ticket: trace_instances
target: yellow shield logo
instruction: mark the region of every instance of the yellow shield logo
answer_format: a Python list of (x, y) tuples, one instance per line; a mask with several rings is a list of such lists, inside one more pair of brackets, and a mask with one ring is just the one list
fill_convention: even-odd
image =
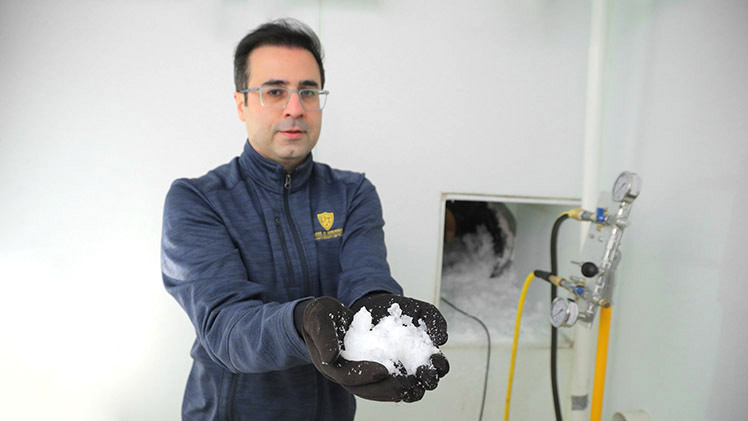
[(334, 214), (331, 212), (325, 212), (317, 214), (317, 216), (318, 220), (323, 228), (326, 230), (330, 230), (333, 224), (334, 220)]

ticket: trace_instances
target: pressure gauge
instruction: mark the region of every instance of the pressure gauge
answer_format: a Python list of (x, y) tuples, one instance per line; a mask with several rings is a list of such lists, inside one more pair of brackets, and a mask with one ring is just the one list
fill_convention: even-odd
[(553, 300), (551, 308), (550, 321), (553, 326), (557, 328), (564, 327), (570, 327), (575, 324), (578, 316), (578, 305), (573, 300), (569, 300), (561, 297), (558, 297)]
[(641, 180), (637, 174), (629, 171), (624, 171), (619, 176), (615, 182), (613, 189), (613, 201), (620, 202), (624, 201), (630, 203), (639, 195), (641, 188)]

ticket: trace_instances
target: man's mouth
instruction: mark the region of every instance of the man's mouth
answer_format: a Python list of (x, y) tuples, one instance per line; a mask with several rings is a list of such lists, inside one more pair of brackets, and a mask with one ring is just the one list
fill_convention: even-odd
[(284, 130), (280, 131), (280, 133), (286, 137), (291, 139), (295, 139), (301, 137), (305, 132), (300, 129), (296, 128), (290, 128), (292, 129)]

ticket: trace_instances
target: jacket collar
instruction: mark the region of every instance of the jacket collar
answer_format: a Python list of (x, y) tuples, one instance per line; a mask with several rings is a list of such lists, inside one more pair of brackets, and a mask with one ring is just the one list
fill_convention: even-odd
[[(285, 183), (286, 177), (286, 171), (283, 166), (260, 155), (251, 145), (248, 140), (245, 143), (243, 151), (239, 158), (240, 165), (244, 173), (246, 174), (257, 183), (270, 190), (276, 192), (281, 191)], [(295, 191), (302, 187), (307, 181), (311, 175), (313, 164), (313, 158), (311, 152), (300, 165), (295, 168), (291, 174), (292, 178), (291, 191)]]

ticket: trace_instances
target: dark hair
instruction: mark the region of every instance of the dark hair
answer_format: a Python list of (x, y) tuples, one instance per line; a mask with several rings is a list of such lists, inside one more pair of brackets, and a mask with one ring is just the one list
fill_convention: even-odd
[(323, 54), (321, 44), (318, 38), (309, 26), (295, 19), (286, 18), (272, 21), (260, 26), (245, 36), (236, 47), (234, 61), (234, 77), (236, 92), (247, 88), (249, 76), (248, 63), (248, 57), (253, 50), (262, 46), (274, 46), (295, 47), (308, 50), (314, 57), (318, 64), (321, 76), (321, 87), (324, 87), (325, 81), (324, 67), (322, 61)]

